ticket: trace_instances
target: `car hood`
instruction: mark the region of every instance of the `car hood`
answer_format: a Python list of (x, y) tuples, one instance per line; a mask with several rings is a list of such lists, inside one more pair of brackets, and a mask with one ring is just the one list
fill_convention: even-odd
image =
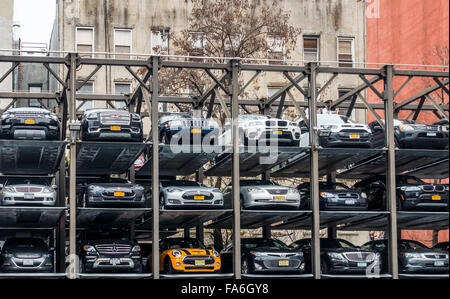
[(180, 248), (178, 249), (170, 249), (171, 251), (176, 250), (183, 252), (187, 255), (209, 255), (209, 250), (197, 248)]
[(30, 184), (18, 184), (16, 185), (7, 185), (7, 187), (18, 188), (16, 187), (23, 188), (30, 188), (28, 187), (37, 188), (43, 188), (48, 187), (44, 185)]
[(20, 258), (39, 258), (48, 253), (48, 250), (44, 248), (27, 248), (13, 247), (15, 248), (10, 248), (9, 247), (8, 252), (14, 255), (15, 257)]
[(213, 189), (217, 189), (215, 188), (208, 187), (194, 186), (180, 186), (182, 187), (177, 186), (169, 187), (171, 186), (167, 187), (163, 187), (163, 189), (176, 188), (178, 188), (187, 191), (207, 191), (211, 192)]
[(92, 245), (103, 245), (108, 244), (119, 245), (128, 245), (132, 246), (134, 245), (131, 241), (127, 240), (112, 240), (105, 239), (101, 240), (89, 240), (86, 242)]
[(372, 251), (368, 250), (364, 250), (356, 248), (352, 249), (353, 248), (325, 248), (321, 249), (325, 252), (329, 252), (344, 253), (350, 253), (359, 252), (364, 253), (362, 252), (368, 253), (372, 253)]
[(430, 131), (434, 132), (439, 131), (440, 126), (436, 125), (432, 125), (418, 124), (404, 124), (410, 126), (415, 129), (413, 130), (424, 131)]
[(442, 255), (443, 253), (443, 251), (441, 251), (434, 249), (399, 249), (399, 252), (404, 253), (410, 253), (427, 254), (433, 254)]
[(267, 253), (299, 253), (300, 251), (296, 249), (291, 249), (289, 248), (283, 249), (275, 247), (258, 247), (254, 248), (247, 248), (247, 250), (256, 252)]
[(94, 183), (96, 184), (91, 184), (87, 187), (92, 186), (96, 186), (106, 188), (132, 188), (138, 186), (138, 185), (129, 184), (125, 183)]
[(252, 185), (248, 186), (241, 186), (241, 188), (251, 188), (268, 189), (283, 189), (287, 190), (291, 188), (290, 187), (274, 185)]

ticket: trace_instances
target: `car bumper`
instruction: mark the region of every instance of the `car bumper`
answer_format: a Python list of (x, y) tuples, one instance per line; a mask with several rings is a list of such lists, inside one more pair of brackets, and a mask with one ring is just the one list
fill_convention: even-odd
[[(422, 194), (418, 197), (404, 197), (400, 199), (401, 201), (402, 208), (406, 210), (413, 210), (417, 209), (418, 210), (422, 209), (427, 210), (439, 210), (448, 209), (449, 205), (448, 204), (449, 200), (448, 199), (448, 195), (444, 195), (440, 194), (441, 198), (440, 200), (432, 200), (432, 196), (436, 194)], [(402, 199), (405, 198), (405, 200)]]
[(104, 200), (89, 200), (85, 203), (87, 207), (101, 207), (108, 208), (106, 207), (116, 208), (114, 207), (121, 208), (145, 208), (147, 204), (143, 201), (117, 200), (110, 200), (112, 201)]
[(201, 201), (189, 200), (185, 200), (177, 198), (169, 198), (165, 201), (164, 206), (164, 208), (169, 209), (182, 209), (186, 208), (191, 209), (200, 208), (221, 209), (224, 207), (224, 203), (223, 199), (205, 200)]
[[(299, 146), (300, 140), (300, 136), (301, 136), (300, 132), (294, 132), (287, 129), (272, 129), (270, 130), (263, 131), (260, 133), (250, 132), (245, 136), (248, 141), (248, 145), (268, 145), (266, 146), (274, 145)], [(273, 134), (274, 131), (281, 131), (283, 134)]]
[(56, 206), (56, 195), (48, 194), (35, 194), (33, 198), (25, 199), (25, 195), (22, 193), (11, 193), (5, 192), (1, 197), (1, 204), (4, 206)]
[[(288, 273), (286, 272), (295, 273), (303, 273), (305, 270), (305, 261), (301, 258), (289, 257), (291, 258), (254, 257), (253, 262), (252, 272), (257, 273)], [(280, 262), (289, 262), (286, 264), (281, 265)]]
[(444, 262), (444, 266), (434, 266), (434, 262), (426, 261), (417, 261), (413, 263), (415, 264), (407, 264), (399, 269), (403, 273), (409, 273), (438, 274), (436, 273), (443, 274), (448, 274), (449, 272), (449, 266), (448, 262)]
[(214, 259), (214, 263), (205, 265), (203, 265), (187, 264), (183, 262), (183, 258), (177, 258), (171, 259), (172, 268), (174, 272), (183, 273), (188, 273), (207, 272), (211, 273), (212, 272), (219, 272), (221, 269), (221, 262), (220, 258), (212, 257)]
[(372, 135), (365, 132), (363, 136), (362, 133), (354, 133), (356, 134), (360, 134), (361, 138), (350, 138), (348, 134), (344, 134), (337, 132), (331, 132), (329, 136), (319, 136), (319, 144), (323, 147), (355, 147), (370, 148), (372, 143)]
[(24, 266), (24, 260), (19, 258), (8, 258), (4, 260), (0, 270), (3, 272), (19, 272), (23, 273), (34, 272), (38, 273), (41, 272), (46, 272), (46, 273), (54, 271), (53, 260), (52, 258), (41, 258), (32, 260), (34, 265)]
[(88, 130), (83, 132), (82, 136), (84, 141), (91, 141), (114, 140), (130, 141), (139, 142), (143, 142), (143, 134), (141, 129), (139, 129), (139, 132), (130, 130), (132, 129), (128, 126), (121, 126), (121, 131), (112, 131), (108, 128), (111, 126), (104, 127), (102, 126), (97, 129), (93, 130), (88, 129)]
[(288, 195), (290, 194), (285, 195), (285, 200), (281, 201), (274, 200), (274, 196), (269, 194), (252, 194), (250, 195), (244, 196), (243, 204), (244, 208), (248, 208), (252, 209), (257, 208), (267, 208), (290, 209), (296, 209), (300, 208), (301, 201), (300, 200), (300, 196), (292, 195)]
[(354, 211), (366, 211), (368, 208), (368, 204), (366, 203), (344, 204), (346, 203), (333, 203), (325, 202), (324, 204), (323, 202), (321, 209), (330, 210), (344, 210), (349, 211), (347, 210)]
[(447, 147), (449, 143), (449, 139), (448, 134), (444, 134), (444, 132), (433, 132), (438, 136), (425, 137), (428, 132), (424, 131), (419, 131), (415, 132), (405, 132), (400, 133), (397, 139), (401, 148), (427, 149), (443, 149)]
[(84, 268), (86, 272), (142, 272), (142, 258), (118, 257), (97, 257), (92, 259), (88, 258), (84, 258), (83, 262)]
[[(173, 129), (165, 131), (169, 138), (170, 142), (174, 142), (178, 144), (200, 144), (204, 141), (205, 137), (209, 136), (209, 144), (217, 143), (218, 141), (219, 130), (217, 129), (192, 128), (189, 127), (183, 127), (185, 128)], [(196, 130), (194, 129), (202, 130), (198, 133), (193, 133), (192, 130)]]

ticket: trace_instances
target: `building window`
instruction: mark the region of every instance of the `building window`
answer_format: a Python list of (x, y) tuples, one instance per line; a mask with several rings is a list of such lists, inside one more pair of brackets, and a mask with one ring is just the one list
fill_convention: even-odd
[(169, 53), (169, 42), (168, 31), (164, 30), (152, 30), (151, 33), (151, 54), (157, 54), (168, 55)]
[(338, 66), (341, 67), (353, 67), (354, 57), (354, 50), (353, 39), (351, 38), (339, 38), (338, 41)]
[[(94, 51), (94, 32), (93, 28), (76, 28), (76, 51), (79, 52), (93, 53)], [(79, 56), (86, 57), (93, 57), (93, 54), (82, 54)]]
[(281, 86), (268, 86), (267, 90), (268, 92), (268, 98), (272, 97), (275, 94), (283, 87)]
[(132, 30), (128, 29), (115, 29), (114, 38), (114, 51), (119, 54), (121, 55), (115, 55), (115, 58), (124, 59), (131, 59), (132, 47)]
[(308, 37), (304, 37), (303, 39), (303, 43), (304, 53), (303, 51), (304, 60), (307, 62), (315, 61), (319, 61), (319, 38), (310, 36)]
[(239, 47), (240, 43), (240, 39), (241, 39), (239, 35), (231, 35), (225, 39), (224, 47), (225, 49), (225, 55), (226, 57), (230, 57), (237, 56), (237, 51)]
[[(114, 88), (115, 86), (115, 94), (120, 95), (127, 95), (131, 93), (131, 83), (115, 83)], [(117, 109), (121, 109), (125, 107), (126, 107), (126, 103), (123, 101), (114, 101), (114, 105)]]
[[(29, 87), (29, 92), (32, 93), (41, 93), (42, 91), (42, 84), (30, 84)], [(30, 99), (29, 102), (29, 107), (34, 107), (41, 108), (41, 104), (39, 103), (38, 99)]]
[[(285, 41), (283, 37), (275, 35), (269, 35), (267, 36), (267, 40), (269, 59), (280, 60), (284, 60), (285, 58)], [(280, 61), (269, 61), (270, 64), (278, 64), (283, 63)]]
[[(93, 101), (90, 100), (86, 101), (83, 105), (83, 100), (77, 100), (76, 103), (77, 110), (85, 111), (93, 108)], [(94, 86), (93, 82), (88, 82), (84, 84), (78, 91), (79, 94), (92, 94), (94, 90)], [(80, 80), (79, 84), (83, 83)]]
[(204, 51), (206, 46), (206, 34), (203, 32), (190, 32), (188, 38), (188, 40), (191, 46), (192, 50), (192, 51), (189, 56), (200, 56), (204, 55)]

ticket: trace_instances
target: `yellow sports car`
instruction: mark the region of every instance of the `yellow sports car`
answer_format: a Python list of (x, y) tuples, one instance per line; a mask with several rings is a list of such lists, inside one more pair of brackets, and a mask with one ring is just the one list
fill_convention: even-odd
[(207, 249), (202, 242), (197, 239), (187, 238), (168, 238), (160, 242), (160, 248), (161, 252), (160, 257), (160, 269), (161, 273), (183, 273), (206, 272), (219, 272), (221, 268), (221, 259), (219, 253), (213, 249)]

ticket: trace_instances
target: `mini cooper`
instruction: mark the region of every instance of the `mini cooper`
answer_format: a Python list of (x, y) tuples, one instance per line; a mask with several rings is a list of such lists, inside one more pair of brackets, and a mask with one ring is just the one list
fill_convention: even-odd
[[(160, 271), (167, 274), (182, 273), (209, 272), (219, 272), (221, 269), (221, 258), (218, 252), (213, 249), (207, 249), (202, 242), (197, 239), (187, 238), (168, 238), (160, 242)], [(149, 261), (151, 264), (151, 257), (149, 257)]]
[[(349, 118), (345, 116), (337, 114), (317, 114), (318, 136), (318, 141), (320, 146), (325, 147), (357, 147), (370, 148), (372, 145), (372, 132), (368, 125), (356, 123)], [(306, 121), (300, 118), (298, 122), (302, 132), (300, 145), (303, 147), (309, 146), (309, 129), (306, 123)]]
[(116, 109), (91, 109), (84, 112), (85, 113), (80, 117), (81, 125), (81, 139), (84, 141), (124, 141), (143, 142), (143, 126), (141, 118), (138, 114)]
[(10, 109), (3, 113), (1, 117), (0, 128), (0, 139), (11, 139), (34, 140), (60, 140), (60, 122), (57, 115), (45, 109), (26, 107), (22, 108), (16, 108)]

